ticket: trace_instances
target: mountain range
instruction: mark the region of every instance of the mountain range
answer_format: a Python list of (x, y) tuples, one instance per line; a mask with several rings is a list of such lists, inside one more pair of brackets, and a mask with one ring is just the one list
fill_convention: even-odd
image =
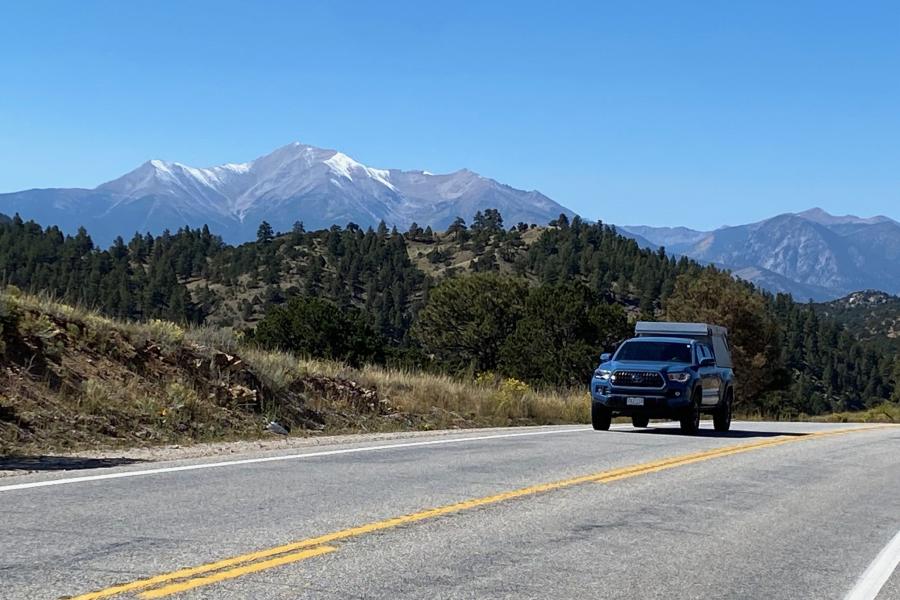
[(877, 289), (894, 294), (900, 293), (900, 223), (884, 216), (862, 218), (850, 215), (834, 216), (817, 207), (801, 213), (786, 213), (761, 221), (744, 225), (720, 228), (713, 231), (700, 231), (682, 227), (621, 226), (618, 230), (646, 247), (655, 248), (662, 246), (670, 253), (688, 256), (702, 262), (716, 264), (729, 269), (737, 276), (770, 290), (791, 293), (796, 299), (821, 301), (837, 298), (858, 290)]
[(573, 212), (536, 191), (521, 191), (465, 169), (448, 174), (371, 168), (338, 151), (323, 149), (295, 142), (249, 162), (198, 168), (175, 162), (151, 159), (123, 176), (92, 189), (34, 189), (0, 195), (0, 213), (13, 214), (45, 224), (56, 224), (68, 231), (83, 225), (95, 241), (105, 245), (118, 236), (128, 237), (136, 231), (157, 233), (186, 226), (199, 227), (205, 224), (229, 242), (238, 243), (254, 239), (260, 222), (266, 220), (275, 230), (288, 231), (296, 221), (302, 221), (306, 227), (316, 229), (353, 222), (363, 227), (376, 226), (379, 222), (405, 229), (413, 222), (445, 229), (458, 215), (469, 221), (477, 211), (495, 207), (511, 225), (520, 222), (544, 224), (562, 214), (573, 216)]
[[(352, 223), (365, 227), (382, 223), (404, 229), (413, 223), (444, 230), (457, 216), (470, 221), (477, 211), (497, 208), (508, 226), (521, 222), (543, 225), (563, 214), (572, 217), (575, 213), (539, 192), (519, 190), (466, 169), (446, 174), (369, 167), (340, 152), (294, 142), (251, 161), (201, 168), (160, 160), (149, 160), (131, 172), (92, 189), (70, 188), (36, 189), (0, 194), (0, 212), (49, 225), (54, 224), (70, 234), (83, 225), (98, 244), (106, 246), (117, 236), (130, 237), (135, 231), (152, 233), (206, 225), (228, 242), (241, 243), (255, 238), (259, 224), (265, 219), (277, 231), (289, 231), (298, 220), (311, 230)], [(873, 289), (900, 294), (900, 224), (887, 217), (835, 216), (816, 208), (800, 213), (786, 213), (759, 222), (704, 231), (681, 227), (619, 226), (619, 231), (646, 248), (664, 247), (668, 252), (728, 268), (736, 275), (772, 291), (791, 293), (796, 299), (822, 301), (838, 298), (858, 290)]]

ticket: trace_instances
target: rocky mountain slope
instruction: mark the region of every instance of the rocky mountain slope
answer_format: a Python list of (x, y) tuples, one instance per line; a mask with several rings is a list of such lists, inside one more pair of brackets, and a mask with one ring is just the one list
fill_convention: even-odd
[(93, 189), (36, 189), (0, 195), (0, 213), (19, 213), (23, 218), (60, 226), (67, 232), (84, 225), (96, 241), (106, 245), (119, 235), (127, 238), (136, 231), (158, 233), (166, 229), (173, 231), (185, 226), (198, 227), (205, 225), (229, 242), (237, 243), (254, 239), (260, 222), (266, 220), (278, 231), (289, 231), (297, 220), (314, 229), (352, 222), (364, 227), (377, 225), (380, 221), (405, 229), (412, 223), (444, 229), (459, 215), (469, 221), (476, 212), (488, 208), (498, 208), (510, 223), (522, 222), (544, 224), (562, 213), (572, 216), (572, 212), (537, 191), (518, 190), (465, 169), (448, 174), (371, 168), (340, 152), (313, 147), (295, 142), (249, 162), (226, 164), (209, 168), (196, 168), (176, 162), (150, 160), (133, 171)]
[(668, 251), (729, 268), (737, 275), (770, 290), (788, 292), (800, 300), (830, 300), (861, 289), (880, 289), (892, 293), (900, 293), (900, 224), (886, 217), (861, 218), (853, 216), (833, 216), (819, 208), (796, 214), (784, 214), (759, 222), (705, 232), (685, 228), (621, 227), (623, 234), (634, 236), (640, 244), (642, 238), (657, 246), (664, 246)]
[(900, 351), (900, 296), (891, 295), (875, 290), (866, 290), (853, 293), (839, 299), (815, 305), (819, 314), (834, 319), (846, 326), (853, 334), (862, 339), (875, 340), (895, 352)]

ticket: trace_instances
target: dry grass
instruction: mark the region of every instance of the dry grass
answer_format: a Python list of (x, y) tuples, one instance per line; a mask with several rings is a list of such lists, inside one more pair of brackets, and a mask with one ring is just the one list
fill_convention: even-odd
[(346, 378), (377, 389), (380, 395), (400, 411), (428, 417), (428, 426), (445, 427), (468, 425), (499, 426), (503, 425), (581, 423), (589, 422), (589, 397), (586, 389), (563, 391), (537, 391), (514, 379), (504, 379), (487, 374), (474, 379), (454, 377), (448, 375), (371, 366), (356, 369), (334, 362), (307, 359), (299, 361), (300, 368), (307, 374)]
[(241, 342), (242, 336), (229, 327), (219, 327), (208, 325), (192, 326), (186, 330), (184, 340), (209, 348), (215, 348), (222, 351), (235, 354), (241, 350)]
[(863, 411), (836, 413), (829, 415), (818, 417), (813, 417), (812, 421), (823, 422), (850, 423), (858, 422), (863, 423), (900, 423), (900, 404), (888, 402), (885, 402), (867, 410)]
[(305, 373), (296, 357), (289, 353), (278, 351), (263, 350), (253, 347), (238, 349), (241, 356), (265, 384), (277, 392), (287, 388)]
[(589, 423), (589, 397), (586, 389), (564, 390), (534, 390), (525, 383), (484, 374), (477, 378), (454, 377), (449, 375), (371, 365), (355, 368), (339, 362), (308, 358), (298, 358), (289, 353), (248, 347), (238, 348), (234, 341), (236, 350), (266, 384), (276, 390), (285, 389), (302, 376), (319, 376), (350, 380), (378, 390), (379, 395), (397, 411), (427, 418), (423, 424), (425, 428), (463, 426), (497, 426), (521, 424)]
[(0, 332), (0, 454), (14, 452), (49, 452), (64, 449), (204, 441), (259, 435), (261, 417), (236, 402), (243, 398), (245, 388), (228, 380), (231, 373), (220, 373), (210, 366), (209, 354), (186, 341), (186, 330), (167, 321), (127, 322), (102, 317), (85, 309), (59, 303), (48, 297), (23, 294), (14, 288), (0, 291), (0, 304), (3, 308)]
[(240, 354), (263, 380), (275, 389), (287, 387), (293, 381), (302, 376), (320, 376), (351, 380), (364, 386), (377, 389), (380, 396), (397, 411), (424, 417), (423, 428), (437, 428), (461, 426), (499, 426), (521, 424), (544, 424), (585, 423), (589, 421), (589, 397), (586, 389), (561, 391), (532, 389), (525, 383), (512, 379), (503, 379), (486, 373), (477, 378), (454, 377), (449, 375), (371, 365), (355, 368), (339, 362), (307, 358), (299, 359), (288, 353), (246, 348)]

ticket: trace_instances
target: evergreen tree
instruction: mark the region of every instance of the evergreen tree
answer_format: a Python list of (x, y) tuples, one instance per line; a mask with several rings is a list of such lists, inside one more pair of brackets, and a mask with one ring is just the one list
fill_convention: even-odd
[(588, 382), (601, 352), (614, 349), (616, 343), (629, 336), (629, 327), (622, 307), (607, 304), (596, 294), (583, 285), (570, 283), (557, 286), (542, 286), (531, 289), (525, 302), (522, 317), (516, 324), (515, 330), (506, 339), (501, 348), (499, 368), (503, 373), (534, 384), (561, 387), (584, 385)]
[(447, 234), (452, 235), (454, 241), (459, 242), (466, 240), (467, 227), (466, 226), (465, 220), (460, 217), (456, 217), (447, 230)]
[(274, 232), (272, 226), (266, 221), (262, 221), (257, 231), (257, 241), (264, 244), (272, 241), (274, 237)]
[(272, 308), (254, 330), (253, 339), (263, 346), (293, 352), (303, 356), (318, 357), (345, 361), (355, 366), (368, 362), (379, 362), (383, 360), (384, 341), (372, 327), (363, 313), (355, 309), (341, 309), (330, 302), (315, 298), (298, 297), (293, 299), (286, 306)]
[(419, 313), (413, 331), (416, 338), (422, 345), (426, 353), (432, 356), (440, 366), (451, 370), (473, 367), (478, 371), (492, 370), (497, 368), (501, 348), (506, 339), (513, 331), (522, 311), (522, 303), (527, 287), (522, 281), (491, 274), (479, 274), (470, 276), (448, 279), (430, 291), (428, 302)]

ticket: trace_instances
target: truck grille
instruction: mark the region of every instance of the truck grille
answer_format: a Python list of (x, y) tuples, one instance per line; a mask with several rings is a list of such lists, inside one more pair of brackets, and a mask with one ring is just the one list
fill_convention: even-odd
[(648, 388), (662, 388), (664, 383), (660, 373), (653, 371), (617, 371), (613, 374), (611, 382), (614, 386), (621, 387)]

